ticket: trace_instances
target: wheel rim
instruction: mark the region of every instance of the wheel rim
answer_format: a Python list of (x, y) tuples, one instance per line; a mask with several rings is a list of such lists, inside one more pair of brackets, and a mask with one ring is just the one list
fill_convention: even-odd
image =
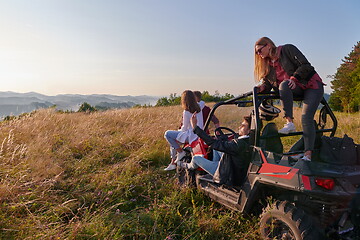
[(272, 239), (291, 240), (296, 240), (296, 238), (294, 233), (292, 230), (286, 223), (279, 219), (275, 218), (270, 218), (265, 227), (265, 232), (268, 238)]

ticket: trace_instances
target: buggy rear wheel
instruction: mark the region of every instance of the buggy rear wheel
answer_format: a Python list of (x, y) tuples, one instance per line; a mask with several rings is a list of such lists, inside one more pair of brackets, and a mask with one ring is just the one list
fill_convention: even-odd
[(306, 215), (304, 211), (298, 208), (286, 201), (277, 201), (274, 203), (268, 205), (266, 209), (264, 209), (260, 217), (260, 233), (263, 239), (271, 239), (294, 240), (306, 240), (321, 239), (319, 234), (313, 224), (310, 216)]

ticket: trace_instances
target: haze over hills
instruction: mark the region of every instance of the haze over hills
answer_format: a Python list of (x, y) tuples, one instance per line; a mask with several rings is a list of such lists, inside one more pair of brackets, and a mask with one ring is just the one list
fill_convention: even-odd
[(56, 109), (61, 110), (68, 110), (77, 111), (82, 103), (86, 102), (93, 106), (96, 106), (106, 108), (128, 108), (138, 104), (142, 105), (146, 104), (154, 105), (159, 97), (143, 95), (139, 96), (120, 96), (105, 94), (82, 95), (78, 94), (62, 94), (54, 96), (49, 96), (33, 92), (23, 93), (19, 93), (7, 91), (8, 92), (0, 92), (0, 117), (3, 117), (11, 115), (17, 115), (35, 110), (41, 108), (47, 108), (56, 105)]

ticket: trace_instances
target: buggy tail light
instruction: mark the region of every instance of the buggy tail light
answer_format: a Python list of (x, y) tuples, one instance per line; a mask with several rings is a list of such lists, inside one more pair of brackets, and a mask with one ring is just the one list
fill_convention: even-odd
[(328, 178), (315, 178), (315, 183), (319, 186), (324, 188), (328, 190), (332, 190), (334, 187), (335, 183), (334, 179)]

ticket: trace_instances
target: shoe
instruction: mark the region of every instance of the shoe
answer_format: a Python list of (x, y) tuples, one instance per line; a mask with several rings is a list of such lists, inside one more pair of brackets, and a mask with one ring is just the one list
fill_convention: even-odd
[(183, 158), (184, 158), (186, 154), (185, 151), (181, 151), (183, 152), (178, 152), (177, 155), (177, 157), (175, 161), (174, 162), (175, 164)]
[(278, 131), (279, 133), (283, 134), (287, 134), (293, 132), (297, 131), (296, 130), (294, 123), (290, 122), (289, 122), (285, 124), (284, 123), (284, 127)]
[(301, 159), (301, 160), (310, 162), (311, 160), (311, 159), (304, 155)]
[(172, 163), (171, 163), (163, 170), (168, 171), (175, 170), (176, 169), (176, 165)]

